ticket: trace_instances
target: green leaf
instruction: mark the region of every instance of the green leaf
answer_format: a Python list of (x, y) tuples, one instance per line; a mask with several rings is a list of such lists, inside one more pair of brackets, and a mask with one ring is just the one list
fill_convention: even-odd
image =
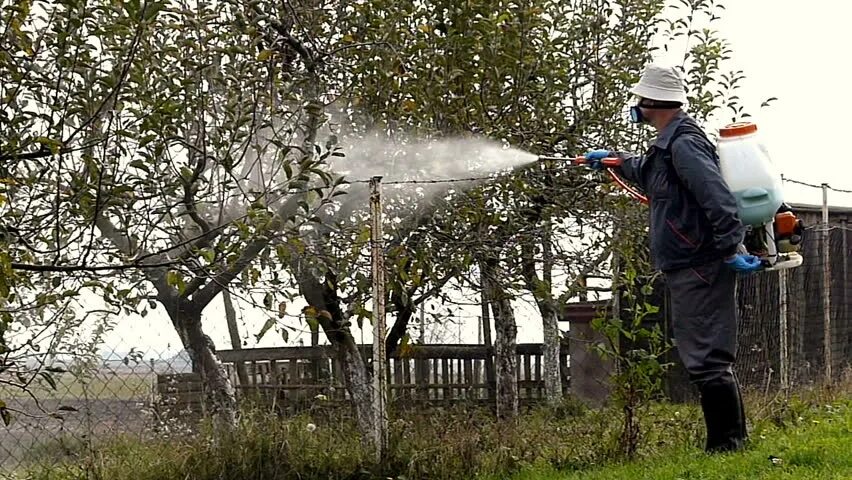
[(276, 324), (276, 320), (270, 316), (266, 321), (260, 331), (255, 337), (256, 341), (259, 342), (270, 329)]
[(256, 59), (261, 62), (269, 60), (272, 56), (273, 52), (272, 50), (265, 49), (258, 53)]
[(12, 418), (10, 413), (6, 406), (6, 403), (0, 399), (0, 418), (2, 418), (4, 425), (8, 427), (11, 423)]
[(47, 382), (52, 390), (56, 391), (57, 389), (57, 384), (50, 372), (45, 371), (41, 371), (37, 373), (40, 376)]
[(129, 166), (143, 171), (146, 173), (150, 174), (151, 173), (151, 169), (149, 167), (143, 160), (138, 159), (131, 162), (130, 162)]
[(178, 271), (170, 270), (167, 274), (166, 279), (168, 285), (173, 287), (177, 289), (179, 294), (183, 294), (186, 288), (186, 285), (182, 275)]
[(46, 137), (41, 136), (36, 138), (35, 137), (35, 142), (45, 146), (54, 154), (58, 154), (62, 147), (62, 142), (58, 140), (53, 139)]
[(215, 253), (212, 249), (208, 248), (204, 248), (199, 252), (202, 257), (203, 258), (209, 263), (213, 263), (215, 260)]

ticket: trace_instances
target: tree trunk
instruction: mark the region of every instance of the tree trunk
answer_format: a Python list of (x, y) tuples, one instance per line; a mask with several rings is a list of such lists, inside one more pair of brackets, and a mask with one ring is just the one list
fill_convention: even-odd
[(539, 309), (542, 315), (543, 329), (543, 371), (547, 403), (552, 406), (558, 405), (562, 399), (562, 387), (560, 367), (561, 336), (558, 326), (558, 318), (556, 310), (546, 302), (539, 304)]
[[(231, 344), (232, 350), (242, 350), (242, 345), (236, 318), (236, 314), (230, 294), (228, 290), (223, 290), (222, 293), (226, 318)], [(235, 366), (240, 386), (244, 387), (249, 385), (248, 374), (245, 364), (241, 362), (237, 362)]]
[(554, 303), (552, 288), (552, 280), (553, 260), (551, 240), (552, 232), (552, 225), (548, 214), (544, 222), (542, 237), (543, 281), (543, 290), (540, 294), (541, 298), (537, 303), (542, 316), (543, 328), (543, 349), (544, 379), (547, 403), (552, 406), (559, 404), (562, 398), (562, 390), (560, 366), (560, 353), (561, 337), (558, 325), (558, 317)]
[(495, 340), (496, 394), (496, 402), (497, 418), (502, 419), (511, 419), (517, 416), (519, 407), (517, 381), (517, 348), (516, 344), (517, 330), (514, 315), (509, 296), (501, 285), (496, 261), (489, 261), (487, 265), (486, 276), (488, 284), (488, 298), (491, 303), (496, 336)]
[(369, 448), (373, 433), (372, 379), (348, 327), (345, 323), (344, 313), (337, 292), (336, 280), (332, 274), (328, 274), (323, 283), (297, 261), (291, 265), (292, 271), (296, 273), (300, 291), (309, 305), (320, 311), (317, 320), (336, 352), (337, 356), (342, 363), (344, 385), (349, 393), (363, 444)]
[(542, 238), (543, 279), (539, 279), (535, 264), (535, 252), (532, 243), (522, 244), (522, 267), (523, 275), (527, 288), (533, 295), (542, 318), (543, 330), (543, 369), (546, 400), (549, 405), (554, 406), (560, 403), (562, 398), (562, 391), (560, 354), (561, 336), (558, 325), (558, 317), (555, 299), (552, 294), (552, 273), (553, 263), (550, 245), (550, 222), (545, 222)]
[(408, 326), (414, 313), (414, 308), (410, 301), (404, 302), (401, 295), (395, 292), (391, 296), (391, 300), (396, 310), (396, 317), (394, 323), (388, 333), (386, 340), (386, 348), (387, 356), (395, 353), (408, 331)]
[(219, 425), (227, 429), (233, 429), (237, 423), (237, 404), (234, 390), (224, 366), (218, 359), (212, 349), (207, 337), (203, 332), (201, 321), (201, 313), (189, 313), (179, 312), (176, 322), (182, 325), (187, 334), (187, 350), (189, 350), (195, 366), (201, 374), (204, 386), (208, 389), (207, 394), (212, 403), (213, 413)]
[(362, 444), (369, 446), (372, 440), (371, 433), (374, 429), (374, 418), (372, 402), (372, 378), (368, 373), (365, 363), (358, 350), (353, 337), (347, 333), (346, 335), (335, 335), (336, 340), (332, 340), (336, 347), (342, 360), (345, 385), (351, 397), (357, 424), (361, 433)]

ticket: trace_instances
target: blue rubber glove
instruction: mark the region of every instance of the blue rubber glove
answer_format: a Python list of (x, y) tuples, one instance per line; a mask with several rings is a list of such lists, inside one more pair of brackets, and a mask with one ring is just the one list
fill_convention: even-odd
[(600, 149), (587, 152), (584, 156), (585, 157), (587, 166), (595, 170), (599, 170), (603, 169), (602, 159), (606, 158), (611, 157), (611, 152), (607, 150)]
[(762, 268), (761, 260), (757, 257), (752, 255), (737, 254), (734, 256), (725, 260), (725, 263), (731, 268), (738, 272), (747, 273), (756, 272)]

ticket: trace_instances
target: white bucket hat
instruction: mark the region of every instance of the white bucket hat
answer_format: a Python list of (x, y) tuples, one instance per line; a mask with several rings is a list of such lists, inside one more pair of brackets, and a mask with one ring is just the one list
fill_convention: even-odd
[(688, 104), (683, 78), (677, 68), (653, 64), (646, 67), (639, 81), (629, 92), (639, 97), (660, 101), (677, 102), (684, 104)]

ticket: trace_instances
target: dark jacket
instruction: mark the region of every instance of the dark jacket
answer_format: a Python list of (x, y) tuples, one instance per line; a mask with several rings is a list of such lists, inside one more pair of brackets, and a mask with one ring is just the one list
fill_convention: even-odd
[(650, 232), (651, 254), (657, 269), (667, 271), (694, 267), (734, 254), (744, 237), (745, 229), (739, 218), (736, 200), (721, 175), (718, 157), (714, 145), (694, 120), (682, 110), (661, 132), (644, 155), (618, 154), (625, 162), (615, 171), (644, 191), (650, 202)]

